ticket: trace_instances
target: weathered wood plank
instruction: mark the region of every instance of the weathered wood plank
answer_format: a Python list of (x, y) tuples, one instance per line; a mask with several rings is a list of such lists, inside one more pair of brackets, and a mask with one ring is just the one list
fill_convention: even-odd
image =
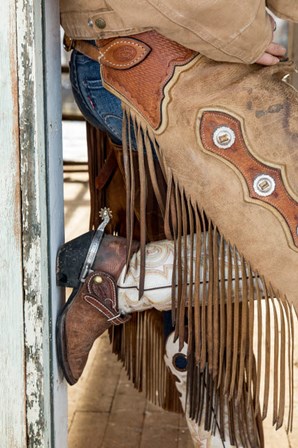
[[(53, 60), (54, 54), (59, 54), (55, 49), (59, 44), (58, 0), (51, 0), (46, 14), (43, 0), (17, 0), (17, 25), (18, 94), (19, 98), (19, 130), (21, 169), (23, 268), (25, 359), (27, 428), (27, 447), (66, 447), (66, 407), (58, 397), (63, 394), (63, 387), (58, 375), (54, 356), (55, 348), (53, 340), (54, 324), (60, 297), (56, 294), (54, 261), (58, 243), (62, 241), (62, 217), (63, 209), (61, 200), (62, 194), (62, 165), (61, 138), (59, 74), (60, 70), (58, 55), (57, 62)], [(51, 64), (57, 73), (52, 80), (53, 74)], [(56, 142), (57, 147), (49, 147)], [(55, 166), (53, 160), (59, 161)], [(58, 423), (60, 429), (57, 433)]]
[(1, 90), (0, 101), (1, 172), (0, 181), (0, 247), (1, 251), (0, 264), (0, 329), (1, 333), (0, 356), (1, 375), (0, 388), (1, 403), (0, 416), (0, 422), (1, 446), (9, 448), (23, 448), (26, 444), (25, 409), (24, 352), (23, 327), (22, 257), (21, 250), (21, 213), (19, 161), (17, 75), (15, 5), (13, 1), (0, 2), (1, 27), (0, 32), (0, 86)]
[(138, 393), (133, 387), (131, 383), (127, 378), (126, 372), (122, 369), (121, 375), (116, 394), (115, 395), (111, 412), (102, 446), (102, 448), (138, 448), (140, 444), (143, 427), (143, 423), (146, 401), (143, 394)]
[(178, 444), (178, 448), (194, 448), (194, 444), (189, 432), (187, 424), (184, 416), (182, 415), (181, 414), (179, 421), (179, 425)]
[(42, 2), (44, 14), (44, 65), (43, 63), (45, 90), (45, 120), (44, 124), (45, 132), (46, 170), (47, 206), (48, 240), (49, 288), (49, 313), (48, 320), (50, 340), (49, 353), (51, 361), (50, 368), (50, 378), (49, 382), (52, 408), (51, 416), (52, 447), (63, 448), (67, 446), (67, 387), (58, 368), (55, 338), (55, 327), (57, 315), (64, 300), (64, 291), (56, 287), (56, 258), (57, 250), (64, 240), (64, 215), (63, 192), (63, 159), (62, 155), (61, 90), (61, 64), (60, 60), (61, 50), (59, 15), (59, 0), (48, 0)]
[(111, 412), (113, 402), (117, 387), (119, 382), (122, 369), (122, 364), (117, 360), (116, 356), (111, 354), (111, 348), (108, 339), (107, 333), (105, 333), (98, 341), (96, 348), (93, 352), (93, 359), (90, 360), (91, 364), (88, 370), (88, 376), (85, 381), (84, 388), (81, 393), (80, 402), (78, 403), (77, 410), (81, 411), (102, 412)]
[(108, 419), (109, 415), (108, 413), (100, 412), (76, 412), (74, 416), (73, 429), (71, 429), (68, 438), (70, 448), (101, 448)]
[(159, 446), (165, 448), (177, 448), (179, 439), (179, 418), (181, 417), (177, 414), (164, 411), (149, 403), (147, 403), (145, 415), (144, 425), (140, 447), (141, 448), (149, 448), (153, 446)]

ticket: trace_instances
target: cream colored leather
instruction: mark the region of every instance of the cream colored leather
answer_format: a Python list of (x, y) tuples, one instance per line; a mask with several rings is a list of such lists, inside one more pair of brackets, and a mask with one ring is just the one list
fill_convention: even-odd
[[(188, 197), (202, 207), (228, 241), (235, 245), (239, 251), (250, 264), (253, 270), (264, 276), (281, 295), (285, 294), (298, 311), (298, 247), (294, 244), (286, 222), (274, 207), (250, 198), (247, 186), (239, 170), (235, 166), (207, 152), (202, 143), (200, 132), (200, 124), (204, 110), (223, 112), (239, 120), (241, 124), (243, 137), (252, 155), (266, 165), (280, 169), (283, 181), (293, 201), (293, 206), (297, 206), (298, 194), (298, 96), (296, 91), (281, 80), (286, 71), (291, 71), (292, 67), (281, 65), (271, 68), (263, 68), (230, 64), (216, 64), (202, 56), (193, 67), (184, 70), (177, 81), (173, 80), (169, 95), (173, 99), (168, 105), (164, 115), (167, 125), (166, 131), (157, 136), (164, 162)], [(179, 148), (173, 155), (173, 148)]]
[[(120, 275), (117, 283), (118, 291), (118, 305), (119, 311), (123, 314), (155, 308), (160, 311), (170, 310), (172, 307), (172, 280), (174, 265), (174, 240), (164, 240), (148, 243), (145, 248), (146, 252), (145, 279), (144, 292), (143, 296), (139, 299), (139, 285), (141, 273), (141, 259), (140, 250), (133, 255), (130, 261), (129, 268), (126, 273), (126, 267), (124, 267)], [(194, 264), (191, 269), (195, 270), (196, 249), (192, 254), (191, 249), (190, 237), (188, 235), (187, 240), (187, 260), (188, 286), (194, 290), (195, 284), (190, 285), (189, 273), (191, 268), (190, 263)], [(225, 277), (219, 279), (227, 288), (229, 271), (229, 264), (227, 259), (225, 259)], [(204, 258), (209, 249), (208, 245), (204, 249), (204, 241), (202, 238), (201, 243), (201, 257)], [(235, 279), (234, 277), (231, 284), (232, 289), (233, 301), (235, 293)], [(203, 262), (200, 266), (200, 275), (203, 280), (204, 274)], [(203, 296), (203, 281), (200, 285), (200, 295)], [(240, 269), (241, 262), (238, 254), (237, 259), (238, 268)], [(239, 280), (239, 285), (241, 290), (243, 281)], [(184, 243), (182, 243), (182, 251), (184, 251)], [(207, 287), (209, 287), (209, 281), (207, 280)], [(240, 290), (240, 295), (239, 300), (242, 299)], [(231, 270), (235, 271), (234, 265)], [(260, 282), (260, 289), (263, 287)]]

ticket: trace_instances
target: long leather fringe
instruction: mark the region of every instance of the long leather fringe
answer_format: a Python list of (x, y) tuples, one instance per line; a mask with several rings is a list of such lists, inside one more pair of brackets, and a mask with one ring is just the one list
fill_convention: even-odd
[(122, 361), (129, 377), (138, 391), (143, 391), (147, 399), (166, 410), (182, 414), (182, 410), (178, 392), (175, 385), (175, 379), (167, 367), (164, 361), (164, 354), (165, 342), (163, 322), (163, 317), (161, 313), (153, 309), (139, 313), (134, 313), (131, 320), (125, 324), (120, 326), (113, 326), (110, 331), (110, 337), (113, 352), (117, 354), (118, 359)]
[[(134, 112), (124, 105), (124, 151), (128, 198), (127, 202), (128, 230), (133, 228), (134, 189), (133, 184), (133, 168), (130, 163), (131, 144), (127, 144), (130, 140), (131, 122), (137, 139), (140, 177), (145, 176), (143, 155), (146, 151), (152, 161), (152, 154), (157, 155), (167, 183), (166, 204), (162, 203), (152, 164), (149, 172), (151, 182), (165, 219), (165, 234), (175, 242), (175, 266), (173, 270), (173, 304), (172, 309), (173, 321), (180, 348), (187, 340), (189, 349), (188, 355), (190, 360), (188, 390), (191, 417), (201, 422), (203, 403), (207, 404), (205, 415), (205, 427), (211, 429), (214, 422), (212, 406), (220, 409), (216, 414), (222, 420), (223, 400), (230, 408), (229, 428), (230, 438), (238, 445), (246, 447), (261, 447), (263, 442), (259, 422), (267, 416), (270, 390), (273, 395), (273, 424), (278, 428), (283, 424), (287, 401), (288, 408), (287, 429), (291, 430), (293, 418), (293, 319), (291, 307), (283, 296), (255, 272), (235, 247), (228, 242), (197, 203), (192, 202), (187, 196), (181, 184), (165, 165), (155, 137)], [(145, 265), (146, 219), (146, 197), (147, 180), (142, 178), (140, 197), (141, 222), (143, 226), (141, 240), (141, 264)], [(186, 248), (186, 235), (190, 235), (191, 247), (196, 248), (194, 270), (188, 271)], [(269, 375), (273, 366), (273, 380)], [(141, 279), (140, 291), (145, 282)], [(132, 231), (128, 235), (130, 245)], [(264, 326), (265, 336), (261, 333)], [(258, 441), (252, 435), (257, 434)], [(288, 399), (285, 393), (288, 388)]]

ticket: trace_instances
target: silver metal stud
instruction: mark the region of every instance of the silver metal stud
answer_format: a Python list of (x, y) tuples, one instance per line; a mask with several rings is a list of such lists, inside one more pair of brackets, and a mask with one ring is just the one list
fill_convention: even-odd
[(91, 29), (94, 25), (94, 23), (92, 19), (90, 17), (88, 20), (88, 25)]
[(271, 176), (264, 174), (263, 174), (256, 177), (253, 183), (253, 187), (255, 192), (260, 196), (265, 197), (271, 195), (275, 189), (276, 186), (275, 181)]
[(231, 147), (234, 144), (235, 140), (235, 135), (234, 131), (230, 128), (225, 126), (221, 126), (216, 129), (213, 134), (213, 141), (215, 145), (219, 148), (223, 149), (227, 149)]
[(187, 357), (184, 353), (178, 352), (172, 358), (172, 363), (174, 367), (177, 371), (184, 372), (187, 370), (187, 363), (188, 365)]

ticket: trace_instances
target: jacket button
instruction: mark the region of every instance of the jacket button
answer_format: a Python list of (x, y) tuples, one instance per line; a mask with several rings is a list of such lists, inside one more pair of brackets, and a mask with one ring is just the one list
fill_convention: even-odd
[(104, 29), (106, 27), (106, 23), (104, 19), (103, 18), (99, 18), (95, 20), (95, 24), (97, 28), (98, 27), (100, 29)]

